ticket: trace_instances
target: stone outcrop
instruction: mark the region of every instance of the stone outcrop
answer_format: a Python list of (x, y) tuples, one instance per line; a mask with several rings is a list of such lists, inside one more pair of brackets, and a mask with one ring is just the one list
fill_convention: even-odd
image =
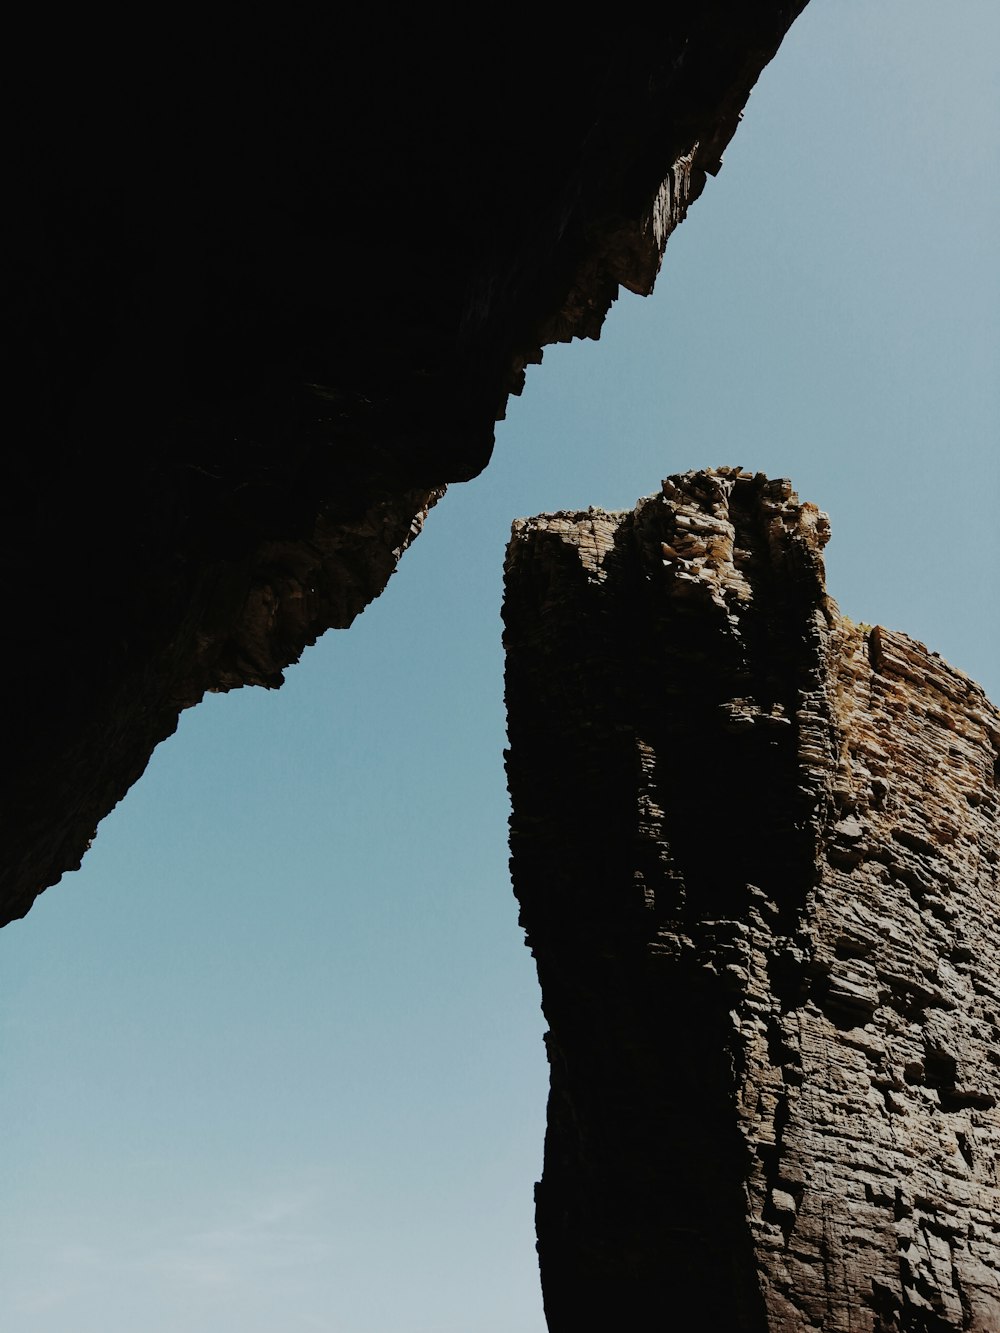
[(25, 8), (9, 30), (8, 113), (7, 468), (3, 527), (6, 621), (0, 922), (25, 913), (37, 892), (77, 864), (98, 822), (142, 771), (153, 748), (206, 691), (280, 683), (282, 670), (327, 628), (346, 626), (380, 590), (444, 485), (475, 476), (490, 459), (494, 422), (547, 342), (595, 335), (620, 286), (650, 291), (667, 237), (718, 165), (752, 86), (806, 0), (689, 0), (636, 18), (615, 7), (585, 24), (499, 25), (487, 37), (424, 12), (352, 14), (335, 8), (160, 16), (154, 33), (134, 31), (119, 13), (62, 16)]
[(537, 1189), (538, 1245), (551, 1333), (616, 1327), (843, 1333), (1000, 1329), (1000, 840), (997, 823), (1000, 716), (976, 684), (903, 633), (851, 624), (826, 595), (822, 557), (828, 520), (783, 482), (723, 468), (673, 477), (631, 513), (560, 513), (515, 523), (507, 559), (505, 608), (513, 882), (540, 977), (552, 1079), (543, 1177)]

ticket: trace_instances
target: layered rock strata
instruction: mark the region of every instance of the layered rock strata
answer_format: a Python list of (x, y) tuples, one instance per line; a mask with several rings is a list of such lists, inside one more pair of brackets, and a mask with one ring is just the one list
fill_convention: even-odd
[(1000, 716), (976, 684), (904, 634), (851, 624), (826, 595), (822, 557), (828, 520), (783, 482), (723, 468), (673, 477), (631, 513), (562, 513), (516, 522), (508, 551), (505, 602), (512, 876), (541, 984), (552, 1078), (543, 1177), (537, 1189), (538, 1246), (551, 1333), (615, 1327), (842, 1333), (1000, 1329), (1000, 841), (997, 828)]
[(78, 862), (98, 822), (142, 771), (153, 748), (207, 690), (280, 683), (283, 669), (327, 628), (346, 626), (379, 591), (444, 485), (476, 475), (491, 457), (494, 422), (546, 343), (596, 334), (620, 287), (650, 291), (667, 236), (716, 169), (752, 87), (805, 0), (685, 0), (653, 15), (607, 10), (597, 19), (538, 27), (450, 25), (430, 13), (303, 9), (160, 15), (153, 35), (88, 9), (52, 25), (46, 12), (25, 7), (10, 24), (7, 111), (6, 468), (0, 544), (10, 642), (2, 662), (4, 768), (0, 796), (0, 923), (25, 913), (37, 892)]

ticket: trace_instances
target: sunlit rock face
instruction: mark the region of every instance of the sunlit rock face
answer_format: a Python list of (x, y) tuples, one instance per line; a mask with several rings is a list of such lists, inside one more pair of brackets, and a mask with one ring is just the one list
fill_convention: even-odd
[(537, 1189), (538, 1242), (546, 1309), (552, 1332), (607, 1327), (889, 1333), (1000, 1329), (1000, 986), (998, 786), (1000, 715), (973, 681), (903, 634), (850, 623), (826, 594), (822, 556), (828, 520), (783, 482), (723, 467), (671, 478), (631, 513), (557, 513), (515, 523), (507, 558), (505, 604), (512, 873), (550, 1027), (551, 1092), (543, 1178)]
[(424, 10), (345, 16), (335, 5), (304, 14), (242, 11), (237, 17), (161, 15), (154, 33), (87, 11), (52, 25), (42, 11), (25, 10), (8, 32), (11, 148), (6, 177), (9, 270), (4, 541), (6, 617), (0, 921), (25, 913), (37, 892), (79, 861), (98, 822), (142, 771), (154, 746), (207, 690), (281, 683), (282, 670), (328, 627), (345, 627), (382, 588), (444, 486), (477, 475), (491, 456), (494, 422), (546, 343), (596, 334), (620, 287), (649, 292), (668, 236), (719, 164), (753, 84), (805, 2), (692, 0), (637, 19), (619, 8), (553, 26), (442, 24)]

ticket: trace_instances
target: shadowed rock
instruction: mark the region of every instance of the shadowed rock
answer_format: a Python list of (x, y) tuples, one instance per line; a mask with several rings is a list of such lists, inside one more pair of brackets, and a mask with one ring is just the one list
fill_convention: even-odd
[(825, 593), (822, 553), (829, 523), (784, 482), (723, 467), (671, 478), (632, 513), (561, 513), (516, 522), (507, 554), (505, 605), (512, 875), (541, 984), (552, 1078), (544, 1173), (537, 1192), (538, 1245), (551, 1333), (605, 1327), (870, 1332), (1000, 1329), (1000, 1192), (998, 781), (1000, 715), (973, 681), (903, 634), (851, 624)]
[(329, 627), (345, 627), (380, 590), (445, 485), (477, 475), (491, 456), (494, 422), (546, 343), (596, 334), (620, 287), (650, 291), (667, 237), (718, 165), (752, 86), (805, 1), (675, 4), (641, 22), (618, 11), (526, 33), (506, 20), (485, 37), (421, 11), (346, 19), (339, 9), (160, 16), (152, 34), (114, 15), (23, 12), (10, 24), (7, 319), (7, 469), (2, 534), (9, 644), (4, 660), (1, 922), (25, 913), (37, 892), (78, 863), (98, 822), (141, 773), (153, 748), (208, 690), (281, 683), (283, 669)]

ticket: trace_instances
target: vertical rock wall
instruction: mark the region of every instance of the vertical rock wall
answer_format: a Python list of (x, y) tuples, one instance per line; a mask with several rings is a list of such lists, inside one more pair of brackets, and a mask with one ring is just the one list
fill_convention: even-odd
[(631, 514), (563, 513), (515, 523), (507, 564), (506, 626), (512, 874), (542, 987), (552, 1076), (544, 1173), (537, 1192), (538, 1245), (551, 1333), (613, 1327), (875, 1333), (1000, 1328), (1000, 1020), (997, 795), (1000, 716), (973, 682), (903, 635), (851, 625), (825, 595), (822, 555), (827, 519), (782, 482), (722, 468), (673, 478)]

